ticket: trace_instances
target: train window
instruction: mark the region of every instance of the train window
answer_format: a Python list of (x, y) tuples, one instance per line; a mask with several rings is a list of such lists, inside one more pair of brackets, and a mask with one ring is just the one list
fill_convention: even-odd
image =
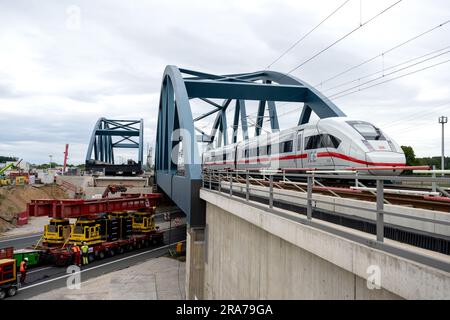
[(305, 150), (308, 150), (315, 149), (319, 148), (320, 140), (320, 135), (315, 135), (313, 136), (305, 137)]
[(262, 155), (266, 155), (267, 147), (268, 146), (262, 146), (264, 145), (258, 147), (259, 153), (257, 154)]
[(321, 142), (320, 147), (331, 148), (338, 148), (338, 147), (341, 142), (341, 140), (333, 136), (328, 134), (324, 134), (321, 140)]
[(367, 140), (386, 140), (385, 138), (379, 129), (371, 124), (367, 122), (359, 121), (348, 121), (347, 123), (351, 126)]
[(266, 153), (269, 157), (271, 154), (271, 145), (267, 145), (267, 151)]
[(285, 141), (280, 143), (279, 145), (279, 149), (280, 153), (285, 153), (292, 152), (293, 148), (293, 141), (291, 140), (287, 141)]
[(226, 153), (223, 153), (223, 161), (226, 161), (227, 155)]
[(309, 150), (321, 148), (338, 148), (341, 142), (341, 140), (331, 135), (327, 134), (321, 134), (323, 135), (318, 135), (307, 137), (305, 139), (305, 150)]
[(245, 153), (244, 157), (247, 158), (249, 158), (249, 149), (245, 149)]

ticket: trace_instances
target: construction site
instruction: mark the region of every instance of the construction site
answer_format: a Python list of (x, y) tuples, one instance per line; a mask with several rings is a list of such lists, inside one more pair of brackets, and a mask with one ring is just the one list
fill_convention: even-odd
[[(274, 315), (277, 320), (284, 310), (298, 313), (299, 305), (291, 304), (292, 309), (275, 307), (274, 300), (450, 300), (450, 238), (449, 75), (442, 67), (450, 62), (448, 39), (450, 7), (444, 0), (420, 1), (387, 0), (295, 1), (212, 1), (139, 2), (74, 0), (73, 6), (54, 0), (43, 2), (18, 0), (0, 5), (0, 37), (7, 49), (0, 52), (0, 300), (178, 300), (164, 311), (167, 315), (194, 316)], [(231, 300), (250, 300), (245, 305)]]
[[(151, 149), (148, 150), (147, 163), (143, 162), (143, 120), (114, 120), (101, 118), (95, 125), (88, 149), (85, 164), (81, 169), (68, 167), (69, 144), (65, 144), (63, 165), (40, 169), (35, 168), (22, 160), (5, 162), (1, 167), (0, 210), (0, 258), (2, 262), (0, 281), (0, 298), (13, 297), (20, 291), (19, 299), (48, 299), (72, 299), (75, 292), (70, 290), (61, 296), (61, 290), (51, 290), (61, 274), (66, 274), (66, 268), (72, 265), (84, 268), (85, 273), (92, 267), (108, 270), (108, 278), (91, 275), (96, 283), (102, 283), (100, 293), (96, 284), (91, 288), (83, 285), (84, 290), (76, 291), (75, 297), (82, 299), (115, 299), (120, 293), (114, 284), (118, 280), (124, 282), (120, 290), (137, 292), (128, 296), (129, 299), (183, 299), (184, 278), (185, 230), (185, 215), (168, 199), (156, 192), (151, 167)], [(120, 148), (135, 149), (137, 157), (120, 164), (114, 156)], [(147, 263), (155, 266), (150, 273), (142, 272), (139, 279), (129, 279), (129, 273), (119, 271), (125, 268), (143, 269)], [(26, 259), (30, 272), (26, 283), (18, 282), (21, 264)], [(87, 246), (86, 260), (81, 263), (76, 248)], [(176, 270), (176, 282), (167, 281), (167, 268)], [(142, 280), (150, 277), (154, 280), (142, 287)], [(145, 262), (152, 257), (152, 262)]]

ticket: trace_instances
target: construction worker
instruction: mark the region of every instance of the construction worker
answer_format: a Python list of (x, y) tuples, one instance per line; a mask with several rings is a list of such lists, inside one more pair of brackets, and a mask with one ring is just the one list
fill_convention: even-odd
[(28, 265), (28, 258), (26, 257), (21, 261), (20, 265), (20, 269), (19, 270), (21, 274), (20, 280), (20, 284), (23, 285), (25, 282)]
[(74, 256), (74, 264), (78, 266), (81, 266), (81, 250), (77, 243), (74, 243), (74, 244), (71, 249), (72, 249)]
[(87, 265), (89, 261), (88, 260), (89, 248), (86, 243), (87, 242), (83, 242), (83, 246), (81, 248), (81, 253), (83, 260), (83, 265)]

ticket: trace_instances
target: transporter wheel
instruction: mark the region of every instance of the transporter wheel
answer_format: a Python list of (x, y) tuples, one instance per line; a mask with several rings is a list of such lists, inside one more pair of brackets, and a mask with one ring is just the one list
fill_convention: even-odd
[(89, 255), (88, 257), (89, 263), (92, 263), (95, 259), (94, 255)]
[(148, 240), (146, 240), (143, 242), (143, 246), (145, 247), (149, 247), (150, 244)]
[(7, 291), (7, 295), (11, 297), (16, 295), (17, 291), (17, 288), (14, 286), (10, 287)]
[(109, 249), (108, 251), (108, 255), (111, 257), (113, 257), (115, 254), (115, 250), (113, 249)]
[(105, 258), (105, 252), (104, 251), (100, 251), (98, 254), (98, 258), (101, 260)]
[(118, 251), (119, 254), (123, 254), (124, 252), (124, 248), (122, 247), (118, 247), (117, 251)]
[(140, 242), (139, 241), (136, 245), (136, 249), (138, 249), (138, 250), (142, 248), (142, 243)]
[(6, 296), (6, 292), (2, 289), (0, 289), (0, 300), (4, 299)]

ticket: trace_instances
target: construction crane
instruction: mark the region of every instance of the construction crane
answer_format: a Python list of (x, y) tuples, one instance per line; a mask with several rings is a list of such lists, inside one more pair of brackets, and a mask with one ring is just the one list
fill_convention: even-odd
[(0, 169), (0, 186), (10, 185), (11, 183), (10, 179), (5, 177), (4, 173), (10, 168), (14, 167), (18, 167), (21, 162), (24, 159), (20, 159), (16, 164), (12, 163), (12, 162)]
[(65, 175), (67, 164), (68, 156), (68, 152), (69, 144), (66, 144), (65, 146), (64, 159), (62, 175)]

